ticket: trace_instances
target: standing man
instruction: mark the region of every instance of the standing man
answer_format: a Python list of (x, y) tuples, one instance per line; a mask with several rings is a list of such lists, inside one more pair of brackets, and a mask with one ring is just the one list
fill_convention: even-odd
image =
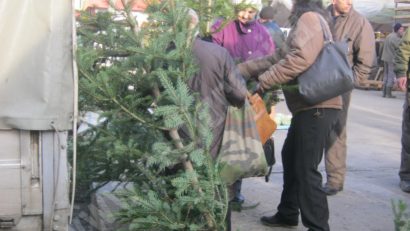
[[(327, 8), (333, 18), (335, 30), (334, 33), (334, 40), (347, 40), (349, 46), (348, 57), (352, 66), (353, 72), (358, 82), (368, 79), (369, 75), (376, 66), (376, 57), (374, 32), (370, 24), (366, 18), (353, 9), (352, 4), (352, 0), (332, 0), (332, 4)], [(344, 182), (346, 171), (346, 125), (348, 110), (350, 102), (351, 92), (348, 92), (342, 95), (343, 101), (343, 108), (336, 123), (333, 127), (326, 141), (325, 150), (325, 166), (327, 177), (327, 183), (322, 187), (327, 195), (334, 195), (343, 189)]]
[(264, 7), (263, 7), (259, 14), (259, 20), (258, 18), (259, 23), (260, 23), (265, 26), (265, 27), (268, 31), (270, 33), (275, 45), (276, 51), (277, 51), (282, 48), (285, 42), (285, 38), (284, 34), (280, 28), (276, 23), (274, 20), (275, 13), (276, 13), (275, 9), (271, 6), (266, 6)]
[(395, 54), (400, 42), (402, 36), (404, 32), (404, 27), (399, 23), (394, 24), (394, 32), (390, 33), (386, 38), (384, 42), (383, 49), (382, 57), (381, 58), (384, 63), (384, 68), (383, 91), (383, 97), (392, 98), (397, 98), (392, 95), (392, 90), (396, 77), (394, 70), (394, 60)]
[(409, 76), (410, 52), (410, 32), (408, 28), (400, 43), (394, 59), (395, 71), (397, 75), (398, 79), (398, 86), (401, 90), (406, 91), (405, 103), (403, 109), (402, 130), (401, 145), (402, 143), (401, 160), (401, 164), (399, 172), (400, 182), (400, 186), (401, 190), (405, 192), (410, 193), (410, 105), (410, 92), (410, 81), (408, 81)]

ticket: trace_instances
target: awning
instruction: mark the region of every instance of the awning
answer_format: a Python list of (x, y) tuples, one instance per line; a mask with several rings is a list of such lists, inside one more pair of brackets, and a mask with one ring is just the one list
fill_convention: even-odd
[(0, 46), (0, 129), (45, 130), (67, 130), (72, 128), (73, 106), (73, 42), (72, 33), (73, 29), (72, 18), (72, 1), (48, 0), (21, 0), (19, 1), (0, 1), (0, 26), (2, 34), (2, 39)]
[[(82, 10), (87, 10), (91, 8), (100, 9), (107, 9), (111, 7), (110, 5), (110, 1), (108, 0), (87, 0), (83, 2)], [(143, 11), (147, 8), (148, 4), (146, 1), (142, 0), (135, 0), (133, 1), (132, 10), (134, 11), (138, 11), (142, 12)], [(117, 10), (122, 10), (124, 9), (124, 5), (123, 5), (121, 0), (114, 0), (114, 8)]]

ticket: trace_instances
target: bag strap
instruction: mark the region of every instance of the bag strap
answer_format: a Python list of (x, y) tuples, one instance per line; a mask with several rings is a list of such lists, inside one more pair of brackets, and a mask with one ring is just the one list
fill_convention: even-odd
[(331, 42), (333, 41), (333, 37), (330, 31), (330, 30), (329, 26), (327, 22), (323, 17), (322, 15), (318, 14), (320, 23), (324, 36), (325, 43), (327, 42)]
[(265, 176), (265, 182), (269, 182), (269, 179), (272, 172), (273, 166), (272, 164), (269, 168), (268, 172)]

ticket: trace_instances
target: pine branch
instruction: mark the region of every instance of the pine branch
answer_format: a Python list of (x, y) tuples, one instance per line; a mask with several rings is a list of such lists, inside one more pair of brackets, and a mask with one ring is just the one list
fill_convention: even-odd
[(125, 9), (124, 8), (126, 19), (131, 28), (131, 30), (135, 33), (139, 32), (138, 31), (138, 26), (136, 20), (133, 16), (131, 11), (132, 7), (132, 5), (134, 2), (135, 1), (131, 0), (128, 5), (126, 1), (127, 0), (121, 0), (122, 3)]
[[(176, 128), (174, 128), (169, 131), (170, 135), (175, 144), (176, 148), (181, 149), (185, 148), (183, 144)], [(186, 172), (190, 173), (194, 172), (194, 168), (193, 167), (192, 162), (187, 159), (188, 156), (185, 154), (181, 156), (181, 161), (183, 165)], [(216, 222), (213, 217), (210, 213), (209, 211), (205, 211), (204, 214), (206, 220), (209, 228), (216, 231)], [(162, 76), (164, 78), (160, 78), (162, 83), (166, 89), (170, 91), (171, 95), (175, 98), (178, 98), (176, 92), (172, 91), (173, 87), (172, 86), (167, 79)], [(192, 180), (192, 184), (197, 191), (201, 194), (203, 194), (202, 190), (199, 186), (198, 180), (195, 176)], [(158, 98), (160, 97), (158, 86), (154, 87), (154, 93), (157, 99)], [(189, 117), (186, 116), (189, 122)], [(192, 124), (189, 125), (192, 127)]]
[[(180, 149), (183, 148), (183, 145), (176, 129), (173, 129), (169, 132), (171, 137), (175, 143), (176, 147)], [(204, 215), (206, 219), (208, 226), (211, 230), (217, 231), (216, 228), (216, 222), (213, 217), (212, 217), (208, 211), (205, 211)], [(183, 165), (185, 170), (188, 172), (193, 172), (194, 170), (193, 166), (191, 162), (192, 161), (187, 160), (187, 156), (182, 156), (181, 159)], [(201, 194), (203, 193), (201, 188), (198, 187), (198, 180), (199, 179), (196, 178), (192, 179), (194, 188)]]
[[(166, 131), (170, 130), (164, 127), (158, 126), (152, 123), (150, 123), (143, 119), (143, 118), (132, 112), (125, 106), (120, 103), (115, 97), (109, 97), (109, 101), (110, 100), (120, 107), (122, 111), (126, 112), (127, 114), (136, 120), (150, 127), (165, 131)], [(94, 81), (92, 77), (87, 74), (84, 70), (80, 70), (80, 73), (91, 82), (93, 82), (97, 87), (100, 91), (105, 92), (103, 88), (95, 81)]]
[[(132, 223), (129, 229), (198, 230), (222, 230), (227, 209), (227, 196), (225, 187), (219, 178), (219, 172), (209, 154), (212, 135), (209, 129), (209, 116), (195, 100), (186, 84), (187, 80), (197, 72), (198, 68), (192, 55), (191, 47), (194, 40), (195, 30), (188, 30), (186, 4), (191, 0), (171, 1), (162, 1), (159, 5), (149, 6), (149, 21), (140, 29), (131, 13), (132, 1), (121, 0), (125, 8), (123, 21), (115, 21), (111, 13), (98, 14), (97, 17), (90, 16), (84, 32), (80, 33), (83, 38), (80, 71), (83, 108), (92, 108), (92, 110), (103, 111), (102, 116), (108, 119), (104, 124), (87, 133), (92, 142), (84, 141), (83, 145), (96, 145), (83, 150), (86, 169), (85, 174), (98, 173), (92, 179), (115, 179), (135, 181), (138, 187), (134, 189), (137, 197), (133, 198), (134, 192), (122, 195), (129, 205), (120, 213), (120, 220)], [(176, 129), (183, 126), (187, 136), (180, 137)], [(153, 109), (158, 115), (149, 115), (146, 109)], [(223, 0), (212, 0), (222, 6)], [(194, 2), (199, 5), (204, 6), (199, 0)], [(216, 14), (210, 11), (206, 14)], [(130, 90), (129, 86), (136, 87)], [(160, 89), (157, 84), (162, 84)]]

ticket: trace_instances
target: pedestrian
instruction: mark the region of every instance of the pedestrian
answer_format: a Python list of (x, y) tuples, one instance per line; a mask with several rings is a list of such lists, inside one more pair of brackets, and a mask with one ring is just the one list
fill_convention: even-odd
[(202, 103), (205, 103), (209, 108), (212, 121), (211, 127), (213, 135), (213, 141), (211, 145), (211, 152), (213, 159), (217, 156), (222, 139), (227, 109), (229, 105), (238, 106), (243, 106), (247, 93), (245, 82), (237, 69), (233, 60), (227, 51), (223, 48), (212, 43), (204, 41), (199, 38), (196, 38), (193, 45), (193, 53), (199, 67), (199, 71), (194, 77), (189, 80), (189, 85), (192, 90), (196, 92), (199, 92)]
[(271, 6), (267, 6), (263, 7), (259, 14), (259, 16), (258, 21), (267, 29), (271, 36), (275, 45), (275, 49), (277, 53), (283, 46), (285, 41), (285, 36), (281, 29), (280, 28), (274, 20), (275, 13), (275, 9)]
[(263, 25), (260, 24), (256, 19), (257, 14), (262, 5), (260, 0), (234, 0), (232, 1), (235, 6), (236, 19), (229, 22), (225, 25), (224, 20), (220, 19), (215, 22), (211, 29), (212, 33), (212, 41), (226, 48), (237, 63), (271, 54), (275, 52), (275, 46), (268, 32)]
[[(188, 85), (192, 91), (199, 93), (201, 102), (208, 107), (211, 118), (211, 124), (208, 125), (212, 128), (213, 139), (211, 146), (211, 156), (216, 160), (222, 140), (224, 127), (228, 106), (243, 107), (248, 92), (246, 87), (246, 83), (229, 53), (226, 49), (213, 43), (202, 40), (198, 37), (196, 32), (196, 37), (193, 43), (192, 50), (195, 61), (199, 68), (197, 72), (188, 82)], [(194, 28), (198, 21), (198, 16), (191, 8), (188, 12), (190, 23), (190, 29)]]
[(401, 164), (399, 172), (400, 182), (400, 186), (401, 190), (405, 192), (410, 193), (410, 81), (408, 80), (409, 76), (410, 54), (410, 31), (408, 28), (403, 36), (396, 53), (394, 61), (395, 68), (395, 72), (398, 77), (398, 86), (400, 90), (406, 91), (406, 95), (403, 110), (402, 129), (401, 146), (402, 144), (401, 157)]
[[(222, 28), (220, 27), (224, 24), (222, 19), (216, 21), (216, 22), (212, 27), (212, 41), (217, 44), (226, 48), (237, 63), (275, 53), (275, 46), (270, 35), (263, 25), (260, 24), (256, 19), (257, 14), (262, 5), (260, 0), (233, 0), (232, 2), (235, 6), (235, 12), (238, 17), (234, 20), (229, 22)], [(235, 192), (235, 196), (232, 201), (232, 203), (240, 204), (232, 207), (236, 208), (245, 201), (245, 197), (241, 193), (242, 180), (240, 179), (234, 183)]]
[[(208, 126), (212, 129), (213, 138), (210, 149), (210, 154), (215, 161), (217, 158), (222, 141), (225, 121), (227, 116), (228, 106), (243, 107), (247, 94), (246, 84), (235, 63), (227, 50), (221, 46), (202, 40), (197, 36), (199, 33), (194, 31), (195, 38), (192, 47), (193, 56), (199, 68), (193, 77), (188, 81), (188, 85), (193, 92), (199, 93), (201, 103), (208, 107), (211, 118), (211, 122)], [(189, 9), (188, 14), (190, 21), (189, 28), (194, 30), (199, 22), (198, 16), (194, 10)], [(228, 212), (226, 217), (227, 225), (227, 231), (231, 231), (231, 208), (228, 204)], [(228, 188), (228, 199), (230, 200), (235, 196), (231, 185)]]
[(246, 62), (238, 65), (245, 78), (257, 77), (262, 91), (266, 90), (275, 85), (283, 84), (283, 90), (287, 106), (292, 114), (290, 126), (282, 150), (283, 178), (284, 182), (280, 202), (277, 208), (277, 213), (272, 216), (262, 216), (261, 221), (264, 225), (276, 227), (293, 227), (298, 225), (299, 210), (301, 215), (303, 225), (310, 230), (322, 230), (326, 231), (330, 229), (328, 224), (329, 212), (326, 194), (322, 189), (322, 175), (317, 168), (323, 156), (325, 141), (333, 123), (335, 123), (339, 112), (342, 108), (342, 97), (338, 96), (314, 105), (310, 105), (302, 97), (299, 92), (292, 87), (296, 82), (299, 75), (309, 68), (316, 59), (324, 46), (324, 34), (325, 30), (331, 35), (331, 20), (321, 1), (315, 0), (293, 0), (293, 7), (289, 18), (291, 29), (285, 45), (290, 47), (285, 55), (275, 55)]
[[(348, 57), (352, 66), (354, 75), (359, 83), (367, 79), (372, 72), (377, 68), (377, 61), (375, 49), (375, 43), (374, 32), (370, 24), (366, 18), (358, 13), (352, 6), (352, 0), (332, 0), (332, 4), (327, 9), (334, 21), (334, 40), (347, 40), (349, 48)], [(325, 148), (325, 168), (328, 181), (324, 184), (323, 189), (327, 195), (334, 195), (343, 190), (346, 171), (346, 158), (347, 146), (346, 141), (347, 137), (346, 132), (346, 127), (349, 104), (350, 106), (351, 91), (342, 95), (343, 101), (343, 108), (334, 127), (328, 137)]]
[(392, 91), (396, 78), (394, 71), (394, 61), (395, 53), (397, 49), (404, 32), (404, 28), (401, 23), (396, 23), (393, 28), (393, 32), (388, 35), (384, 40), (382, 56), (381, 58), (384, 63), (384, 71), (383, 88), (383, 92), (382, 97), (393, 98), (397, 98), (392, 95)]

